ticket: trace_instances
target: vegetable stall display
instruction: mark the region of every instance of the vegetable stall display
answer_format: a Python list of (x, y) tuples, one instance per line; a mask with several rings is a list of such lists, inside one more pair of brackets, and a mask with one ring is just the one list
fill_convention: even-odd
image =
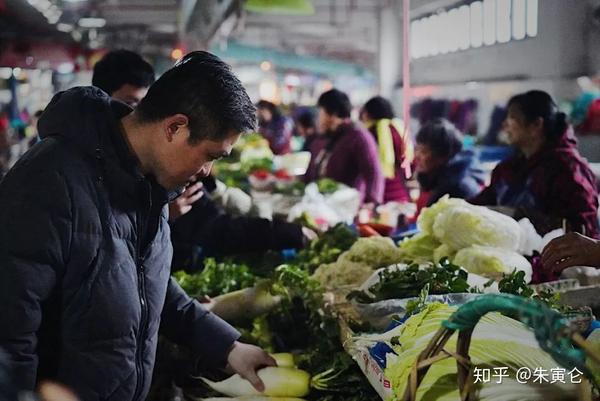
[[(423, 211), (419, 220), (420, 234), (396, 244), (386, 236), (359, 237), (360, 227), (352, 228), (342, 223), (331, 228), (290, 259), (269, 271), (262, 263), (244, 259), (208, 260), (204, 272), (192, 274), (179, 272), (174, 275), (186, 291), (200, 299), (209, 295), (208, 309), (235, 323), (242, 334), (242, 341), (254, 343), (273, 353), (284, 353), (276, 367), (263, 368), (258, 373), (265, 383), (266, 391), (258, 394), (249, 383), (238, 376), (215, 381), (194, 373), (187, 379), (194, 389), (195, 399), (212, 400), (289, 401), (361, 401), (374, 400), (379, 397), (354, 360), (357, 349), (382, 364), (382, 368), (392, 387), (391, 401), (402, 400), (412, 366), (440, 326), (458, 307), (432, 301), (436, 295), (466, 294), (465, 301), (486, 292), (507, 293), (536, 300), (557, 309), (564, 310), (556, 294), (548, 290), (536, 291), (528, 285), (531, 275), (531, 264), (519, 253), (521, 228), (510, 218), (456, 199), (445, 198)], [(574, 386), (565, 385), (517, 387), (514, 375), (519, 366), (548, 368), (557, 367), (556, 362), (542, 350), (531, 332), (512, 317), (495, 313), (486, 316), (473, 334), (472, 357), (477, 366), (491, 368), (505, 365), (510, 373), (504, 386), (477, 386), (477, 395), (484, 400), (509, 400), (570, 399), (576, 394)], [(456, 362), (443, 361), (433, 366), (419, 389), (419, 400), (458, 400), (456, 389)], [(361, 318), (359, 306), (371, 306), (400, 300), (409, 300), (391, 320), (386, 314), (385, 326), (392, 325), (385, 331)], [(451, 338), (448, 349), (455, 350), (456, 340)]]

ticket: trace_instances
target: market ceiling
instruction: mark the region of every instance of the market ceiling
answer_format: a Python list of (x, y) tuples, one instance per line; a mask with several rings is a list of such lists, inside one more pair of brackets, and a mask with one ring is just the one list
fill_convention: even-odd
[[(0, 7), (0, 38), (23, 37), (46, 37), (56, 35), (64, 40), (75, 41), (88, 48), (121, 47), (133, 49), (144, 53), (169, 55), (173, 48), (179, 46), (189, 49), (208, 48), (212, 45), (223, 47), (230, 43), (243, 46), (269, 49), (296, 57), (309, 56), (353, 65), (357, 68), (374, 72), (377, 67), (377, 54), (379, 30), (378, 24), (380, 11), (385, 8), (395, 13), (397, 0), (268, 0), (176, 0), (0, 0), (6, 7)], [(414, 0), (411, 9), (417, 13), (430, 12), (456, 2), (455, 0)], [(278, 9), (272, 9), (274, 4), (284, 5)], [(272, 5), (270, 11), (264, 4)]]

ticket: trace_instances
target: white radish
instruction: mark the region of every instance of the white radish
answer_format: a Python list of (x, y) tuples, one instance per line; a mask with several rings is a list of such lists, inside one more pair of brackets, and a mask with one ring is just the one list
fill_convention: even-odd
[(270, 283), (266, 280), (260, 282), (253, 287), (240, 290), (229, 293), (213, 298), (209, 304), (204, 306), (218, 316), (228, 321), (233, 320), (233, 321), (252, 318), (259, 316), (268, 312), (277, 306), (281, 301), (281, 297), (271, 295), (269, 291), (270, 287)]
[(265, 385), (265, 391), (262, 393), (258, 392), (250, 383), (237, 374), (225, 380), (218, 382), (213, 382), (202, 377), (203, 381), (214, 390), (220, 393), (231, 397), (240, 396), (248, 396), (252, 395), (257, 396), (290, 397), (302, 397), (308, 394), (310, 390), (311, 381), (311, 377), (308, 372), (298, 369), (286, 367), (267, 367), (256, 372)]
[(290, 353), (273, 353), (275, 354), (271, 354), (271, 355), (275, 360), (277, 364), (277, 367), (287, 367), (294, 368), (296, 367), (294, 359), (294, 355)]

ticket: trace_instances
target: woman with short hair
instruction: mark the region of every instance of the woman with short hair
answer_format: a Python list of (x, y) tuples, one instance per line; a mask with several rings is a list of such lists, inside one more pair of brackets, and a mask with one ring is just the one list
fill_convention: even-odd
[(438, 201), (442, 196), (447, 195), (457, 198), (471, 198), (480, 192), (484, 185), (485, 176), (474, 153), (470, 150), (463, 150), (462, 134), (446, 119), (436, 119), (422, 126), (416, 136), (415, 161), (417, 176), (421, 191), (417, 204), (419, 212), (423, 207), (429, 206)]

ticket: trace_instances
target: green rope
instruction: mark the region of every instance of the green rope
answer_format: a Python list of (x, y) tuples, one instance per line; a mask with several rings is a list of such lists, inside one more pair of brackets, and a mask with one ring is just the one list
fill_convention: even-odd
[(568, 369), (576, 368), (589, 378), (593, 378), (585, 364), (586, 355), (582, 350), (574, 348), (570, 338), (571, 330), (567, 321), (563, 315), (540, 302), (509, 294), (485, 294), (463, 305), (447, 320), (442, 323), (445, 328), (456, 331), (472, 330), (483, 316), (490, 312), (499, 312), (514, 317), (532, 329), (541, 348), (548, 353), (562, 366)]

